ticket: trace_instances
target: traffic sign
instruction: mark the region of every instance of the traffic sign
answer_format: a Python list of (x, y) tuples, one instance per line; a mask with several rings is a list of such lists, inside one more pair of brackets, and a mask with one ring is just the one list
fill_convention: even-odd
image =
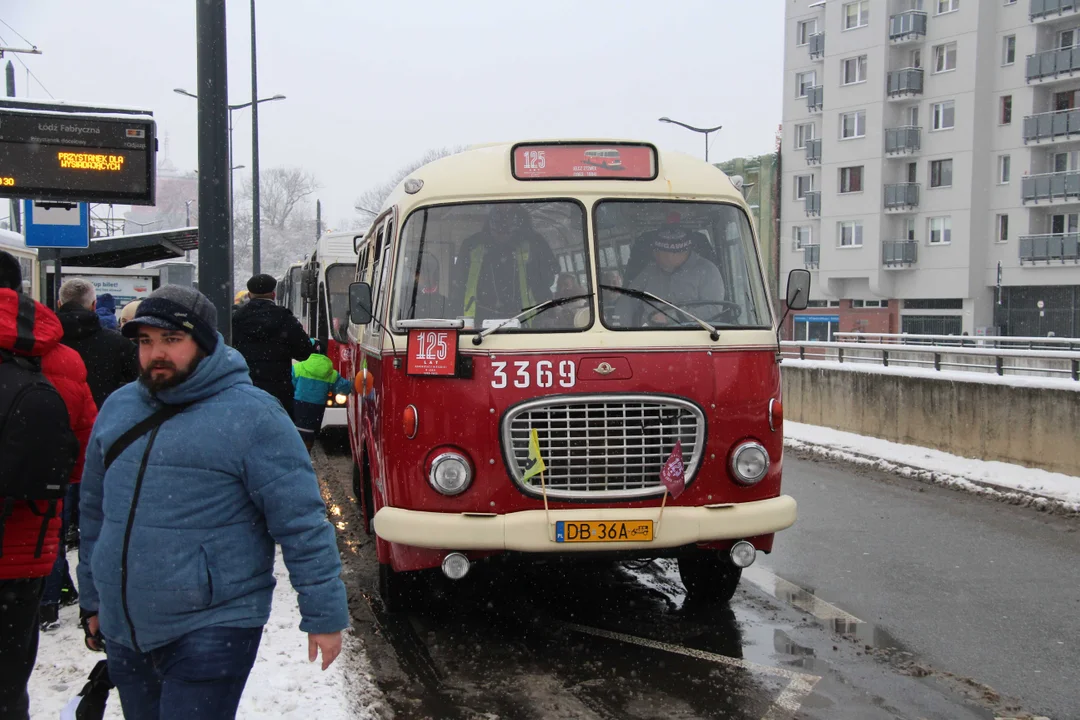
[(27, 247), (46, 248), (89, 248), (89, 206), (85, 203), (53, 203), (24, 200), (25, 220), (25, 235)]

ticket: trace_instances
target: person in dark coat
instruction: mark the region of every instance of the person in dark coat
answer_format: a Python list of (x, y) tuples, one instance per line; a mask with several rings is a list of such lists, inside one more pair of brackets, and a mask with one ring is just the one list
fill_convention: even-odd
[(114, 330), (118, 330), (118, 322), (116, 316), (115, 298), (110, 293), (104, 293), (97, 298), (96, 313), (103, 328)]
[(298, 321), (287, 308), (275, 304), (276, 279), (266, 273), (251, 277), (247, 284), (250, 300), (233, 313), (233, 346), (245, 358), (253, 384), (276, 397), (291, 416), (293, 408), (292, 360), (304, 361), (312, 354), (311, 339)]

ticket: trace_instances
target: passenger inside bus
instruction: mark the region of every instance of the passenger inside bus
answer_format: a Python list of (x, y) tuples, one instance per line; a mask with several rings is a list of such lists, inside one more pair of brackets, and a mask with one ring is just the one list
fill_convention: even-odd
[[(588, 314), (580, 322), (578, 316), (580, 311), (589, 309), (589, 301), (583, 299), (570, 302), (557, 308), (557, 325), (564, 327), (580, 327), (588, 324)], [(553, 298), (558, 299), (584, 295), (586, 290), (575, 273), (564, 272), (559, 274), (556, 280), (556, 288)]]
[(552, 287), (558, 268), (554, 254), (545, 238), (533, 228), (529, 214), (521, 204), (501, 203), (492, 206), (482, 230), (464, 240), (459, 248), (454, 262), (453, 309), (467, 319), (472, 318), (476, 327), (482, 327), (485, 320), (512, 318), (524, 309), (552, 298)]

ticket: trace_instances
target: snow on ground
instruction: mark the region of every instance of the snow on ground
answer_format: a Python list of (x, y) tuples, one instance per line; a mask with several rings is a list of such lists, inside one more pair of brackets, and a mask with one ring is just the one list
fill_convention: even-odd
[[(300, 617), (296, 598), (279, 551), (275, 566), (277, 581), (270, 620), (266, 626), (256, 662), (246, 686), (237, 718), (263, 718), (339, 720), (376, 718), (385, 713), (385, 704), (359, 640), (350, 631), (346, 632), (342, 654), (326, 672), (321, 671), (321, 660), (309, 664), (307, 660), (307, 635), (298, 631)], [(63, 706), (81, 690), (91, 669), (106, 656), (85, 649), (76, 606), (61, 609), (61, 628), (42, 634), (36, 666), (30, 682), (31, 716), (36, 719), (57, 719)], [(105, 719), (122, 719), (118, 694), (112, 691)], [(68, 554), (73, 572), (78, 559), (76, 550)]]
[(901, 444), (824, 427), (784, 421), (785, 445), (794, 449), (806, 450), (832, 458), (875, 467), (890, 472), (1037, 507), (1054, 507), (1080, 513), (1080, 478), (1002, 462), (970, 459), (928, 448)]

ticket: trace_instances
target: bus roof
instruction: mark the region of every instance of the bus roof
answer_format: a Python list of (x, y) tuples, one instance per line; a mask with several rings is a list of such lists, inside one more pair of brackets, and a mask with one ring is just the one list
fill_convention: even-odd
[(342, 257), (350, 257), (355, 258), (357, 254), (354, 249), (354, 238), (366, 236), (367, 228), (361, 230), (325, 233), (318, 239), (316, 250), (320, 256), (329, 258)]
[[(649, 181), (610, 179), (564, 180), (516, 180), (511, 173), (511, 150), (517, 143), (505, 143), (478, 146), (434, 161), (414, 171), (405, 178), (423, 180), (422, 188), (412, 195), (404, 191), (405, 180), (397, 186), (384, 203), (383, 210), (395, 205), (403, 209), (422, 204), (506, 197), (572, 197), (584, 194), (604, 196), (632, 196), (656, 198), (725, 200), (746, 207), (742, 195), (723, 172), (711, 165), (690, 155), (657, 149), (658, 171), (656, 179)], [(621, 143), (642, 144), (638, 141), (590, 138), (579, 140), (541, 140), (524, 142), (540, 145), (558, 142), (582, 142), (596, 145), (598, 149), (617, 149)]]
[(6, 229), (0, 229), (0, 246), (10, 247), (30, 253), (37, 254), (37, 250), (33, 248), (26, 248), (25, 239), (23, 235)]

